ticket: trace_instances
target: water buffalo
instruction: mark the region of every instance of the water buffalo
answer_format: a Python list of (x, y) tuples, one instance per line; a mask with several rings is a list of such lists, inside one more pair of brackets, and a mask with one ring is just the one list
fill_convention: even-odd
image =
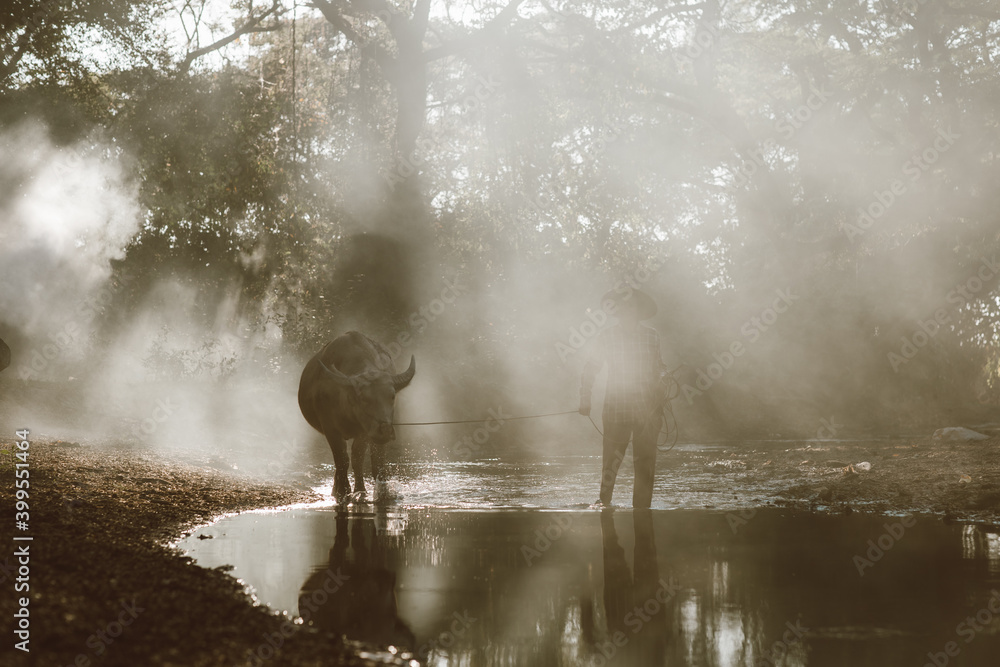
[(335, 469), (334, 495), (340, 499), (350, 493), (348, 455), (346, 441), (353, 439), (350, 456), (355, 478), (355, 492), (360, 498), (365, 496), (363, 474), (365, 453), (371, 443), (372, 468), (378, 494), (386, 479), (385, 460), (386, 444), (395, 438), (393, 415), (395, 394), (409, 384), (415, 374), (415, 361), (412, 356), (407, 370), (397, 375), (390, 355), (384, 346), (359, 332), (351, 331), (338, 337), (328, 344), (306, 364), (300, 379), (298, 394), (299, 406), (307, 422), (326, 437), (334, 457)]

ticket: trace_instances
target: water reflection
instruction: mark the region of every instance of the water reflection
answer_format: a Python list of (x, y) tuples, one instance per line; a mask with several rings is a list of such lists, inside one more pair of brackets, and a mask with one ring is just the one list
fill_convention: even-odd
[(298, 613), (318, 628), (342, 634), (352, 639), (381, 646), (415, 646), (415, 635), (398, 616), (395, 591), (397, 573), (388, 567), (386, 555), (386, 533), (378, 534), (375, 522), (366, 517), (351, 516), (345, 511), (337, 513), (334, 544), (330, 551), (328, 567), (312, 574), (303, 584), (299, 594)]
[(669, 627), (681, 585), (672, 579), (661, 579), (657, 559), (651, 510), (637, 510), (632, 513), (634, 534), (633, 565), (630, 572), (615, 526), (613, 512), (605, 510), (601, 515), (603, 558), (603, 591), (604, 615), (607, 620), (607, 627), (603, 637), (593, 642), (596, 650), (595, 664), (611, 663), (660, 665), (664, 663)]
[[(198, 532), (182, 544), (203, 566), (235, 565), (234, 574), (253, 586), (262, 602), (300, 614), (320, 591), (328, 593), (310, 622), (354, 639), (408, 648), (433, 665), (593, 665), (671, 665), (808, 667), (911, 665), (919, 667), (951, 641), (960, 642), (963, 665), (993, 665), (1000, 646), (1000, 617), (990, 619), (967, 645), (956, 632), (957, 624), (986, 607), (992, 588), (1000, 588), (998, 531), (979, 526), (947, 526), (933, 517), (920, 518), (882, 555), (870, 550), (896, 518), (856, 516), (841, 517), (764, 510), (734, 533), (723, 513), (642, 511), (587, 512), (411, 510), (372, 514), (318, 508), (231, 517)], [(341, 588), (329, 592), (331, 572), (347, 576)], [(859, 573), (858, 556), (875, 558)], [(283, 577), (274, 577), (274, 563), (283, 563)], [(299, 603), (282, 607), (291, 594)], [(206, 531), (217, 539), (197, 540)]]
[(968, 560), (979, 561), (985, 560), (988, 564), (988, 568), (991, 573), (1000, 573), (1000, 533), (989, 531), (986, 527), (975, 525), (967, 525), (962, 527), (962, 537), (963, 557)]

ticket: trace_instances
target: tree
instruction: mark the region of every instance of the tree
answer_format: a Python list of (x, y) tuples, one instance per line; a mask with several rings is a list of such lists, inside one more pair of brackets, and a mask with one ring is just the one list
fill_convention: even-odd
[[(0, 34), (4, 45), (0, 70), (0, 85), (8, 89), (30, 80), (49, 78), (81, 77), (89, 68), (87, 61), (92, 45), (91, 40), (96, 34), (112, 49), (121, 49), (133, 56), (139, 55), (155, 36), (155, 19), (160, 16), (161, 7), (158, 0), (143, 0), (137, 3), (126, 0), (41, 0), (10, 0), (0, 12)], [(137, 16), (144, 16), (146, 20), (136, 20)]]

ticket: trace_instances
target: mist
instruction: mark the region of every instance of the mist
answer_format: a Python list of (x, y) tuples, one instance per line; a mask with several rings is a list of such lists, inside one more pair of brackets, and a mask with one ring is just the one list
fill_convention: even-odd
[[(0, 335), (13, 349), (13, 365), (0, 376), (4, 423), (31, 425), (53, 435), (184, 451), (260, 475), (286, 474), (305, 460), (330, 462), (326, 445), (299, 415), (295, 391), (304, 362), (343, 331), (360, 330), (386, 345), (400, 370), (415, 356), (417, 376), (396, 401), (396, 421), (484, 421), (480, 424), (400, 427), (395, 452), (451, 460), (598, 452), (600, 437), (586, 418), (572, 414), (509, 422), (496, 418), (575, 410), (582, 366), (600, 329), (615, 323), (598, 301), (617, 284), (644, 290), (656, 300), (663, 358), (679, 384), (674, 409), (682, 441), (813, 436), (831, 418), (847, 433), (898, 433), (989, 420), (997, 404), (997, 267), (995, 94), (981, 84), (995, 76), (971, 35), (988, 27), (941, 16), (940, 33), (958, 40), (950, 65), (934, 60), (923, 43), (879, 3), (863, 3), (842, 21), (869, 21), (859, 44), (825, 23), (819, 8), (786, 14), (763, 3), (737, 3), (646, 22), (641, 7), (618, 7), (596, 19), (578, 2), (462, 20), (432, 10), (428, 21), (442, 30), (477, 36), (466, 53), (423, 65), (406, 55), (440, 48), (441, 34), (387, 32), (376, 16), (355, 17), (376, 43), (396, 45), (394, 75), (312, 9), (299, 14), (295, 44), (287, 29), (253, 36), (232, 60), (187, 61), (182, 79), (153, 67), (96, 72), (112, 109), (74, 123), (37, 105), (46, 91), (23, 85), (8, 106), (33, 111), (34, 121), (6, 122), (0, 143)], [(814, 31), (814, 44), (776, 43), (772, 53), (754, 49), (799, 29)], [(506, 36), (475, 32), (494, 19), (505, 24)], [(896, 53), (897, 63), (880, 65), (879, 52)]]
[[(0, 597), (14, 634), (0, 662), (24, 664), (418, 664), (809, 665), (849, 654), (851, 665), (995, 663), (1000, 545), (1000, 162), (1000, 12), (986, 0), (626, 0), (311, 0), (307, 1), (15, 0), (0, 13), (0, 469), (12, 472), (0, 493), (12, 515), (0, 582), (18, 593)], [(592, 363), (602, 353), (606, 361), (587, 400)]]

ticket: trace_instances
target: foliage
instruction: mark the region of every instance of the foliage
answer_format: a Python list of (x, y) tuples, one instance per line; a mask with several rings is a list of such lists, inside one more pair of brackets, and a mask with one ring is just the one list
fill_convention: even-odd
[[(387, 338), (407, 329), (407, 316), (434, 295), (443, 274), (469, 275), (477, 294), (455, 336), (476, 350), (455, 394), (488, 372), (494, 397), (505, 380), (497, 352), (533, 336), (558, 339), (590, 303), (584, 293), (633, 273), (654, 255), (671, 259), (645, 286), (661, 303), (660, 327), (678, 361), (705, 370), (783, 288), (800, 296), (794, 308), (720, 381), (726, 391), (706, 394), (692, 410), (737, 412), (771, 395), (774, 419), (794, 419), (793, 412), (856, 414), (860, 421), (878, 425), (882, 405), (916, 416), (925, 400), (945, 408), (1000, 400), (997, 364), (997, 281), (956, 305), (947, 296), (1000, 248), (996, 181), (999, 14), (986, 2), (931, 3), (815, 0), (709, 0), (700, 3), (570, 0), (534, 4), (481, 2), (477, 12), (433, 6), (425, 27), (419, 15), (430, 3), (344, 2), (319, 11), (281, 5), (272, 29), (240, 37), (239, 54), (187, 70), (169, 53), (163, 38), (167, 5), (94, 0), (59, 4), (34, 21), (34, 4), (15, 0), (0, 18), (0, 29), (25, 55), (9, 57), (0, 120), (9, 125), (26, 112), (43, 114), (70, 138), (99, 127), (126, 150), (135, 167), (146, 221), (119, 270), (143, 276), (117, 307), (126, 313), (164, 275), (191, 282), (206, 293), (202, 315), (211, 318), (220, 284), (238, 283), (242, 315), (257, 326), (277, 323), (290, 347), (304, 353), (360, 317)], [(950, 322), (918, 355), (894, 367), (890, 356), (942, 307)], [(560, 319), (539, 326), (535, 310), (513, 307), (541, 283)], [(88, 45), (95, 29), (122, 49), (113, 67), (92, 57)], [(567, 370), (548, 352), (534, 360), (562, 383)], [(896, 182), (903, 188), (879, 214), (864, 218)], [(420, 137), (410, 151), (407, 125), (417, 118)], [(396, 306), (361, 311), (373, 299)], [(536, 273), (532, 288), (521, 276), (526, 266)]]

